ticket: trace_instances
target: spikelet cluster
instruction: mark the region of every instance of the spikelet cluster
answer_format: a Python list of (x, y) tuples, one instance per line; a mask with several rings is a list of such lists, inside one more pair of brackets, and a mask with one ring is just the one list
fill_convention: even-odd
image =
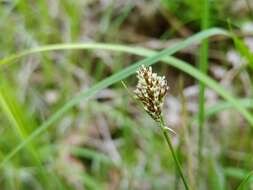
[(164, 100), (164, 96), (165, 96), (169, 89), (167, 82), (164, 76), (159, 76), (155, 73), (152, 72), (152, 68), (150, 67), (147, 68), (142, 65), (140, 69), (137, 72), (138, 83), (134, 92), (136, 96), (137, 99), (141, 101), (144, 107), (144, 108), (151, 117), (156, 121), (160, 121), (161, 117), (161, 111)]

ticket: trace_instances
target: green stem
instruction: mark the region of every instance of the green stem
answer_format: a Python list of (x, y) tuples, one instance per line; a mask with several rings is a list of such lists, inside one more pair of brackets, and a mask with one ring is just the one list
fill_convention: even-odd
[(188, 185), (186, 180), (182, 171), (182, 168), (180, 163), (173, 148), (170, 138), (170, 135), (169, 137), (167, 129), (163, 120), (163, 118), (161, 118), (160, 122), (160, 126), (161, 128), (166, 141), (172, 154), (172, 156), (176, 165), (178, 172), (182, 180), (186, 190), (189, 190), (190, 189)]
[[(197, 183), (198, 185), (199, 181), (202, 171), (201, 173), (201, 169), (203, 158), (203, 154), (204, 138), (205, 140), (204, 133), (205, 112), (205, 91), (206, 85), (200, 81), (199, 86), (199, 106), (198, 125), (199, 123), (198, 130), (198, 161)], [(206, 74), (208, 69), (208, 40), (204, 40), (201, 44), (200, 51), (199, 69), (202, 73)], [(208, 0), (199, 0), (202, 4), (201, 19), (201, 28), (202, 30), (206, 30), (208, 28), (209, 24), (209, 4)]]

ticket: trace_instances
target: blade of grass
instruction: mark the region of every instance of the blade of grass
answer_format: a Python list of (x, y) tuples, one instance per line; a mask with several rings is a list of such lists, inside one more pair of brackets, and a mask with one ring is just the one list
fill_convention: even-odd
[(88, 148), (72, 147), (71, 146), (71, 150), (72, 154), (78, 157), (91, 158), (94, 160), (108, 164), (115, 164), (112, 162), (114, 161), (109, 158), (109, 157), (102, 153), (98, 153), (97, 151), (88, 149)]
[[(229, 102), (224, 101), (220, 101), (218, 102), (214, 105), (206, 108), (205, 115), (205, 117), (206, 119), (224, 110), (228, 109), (233, 108), (233, 105)], [(253, 108), (253, 101), (252, 99), (248, 99), (247, 98), (243, 99), (237, 99), (238, 102), (245, 108)], [(192, 119), (191, 123), (193, 123), (198, 121), (198, 114)]]
[(253, 55), (252, 53), (245, 43), (234, 34), (232, 35), (235, 46), (238, 52), (240, 52), (240, 53), (248, 62), (249, 67), (253, 70)]
[(228, 19), (227, 21), (228, 23), (230, 34), (232, 38), (236, 49), (241, 55), (242, 56), (248, 61), (248, 64), (251, 69), (253, 69), (253, 55), (249, 48), (247, 46), (244, 41), (243, 41), (238, 37), (236, 35), (233, 31), (231, 24), (231, 21)]
[[(251, 172), (248, 170), (243, 169), (241, 168), (227, 167), (224, 170), (226, 178), (227, 177), (233, 178), (235, 179), (242, 180), (246, 177), (245, 176), (249, 175), (247, 174)], [(250, 181), (253, 182), (253, 179)]]
[[(6, 64), (12, 63), (16, 60), (25, 56), (31, 55), (32, 54), (50, 51), (63, 50), (84, 49), (101, 49), (108, 50), (112, 51), (125, 52), (136, 54), (138, 55), (139, 50), (135, 53), (135, 49), (138, 47), (133, 47), (121, 45), (108, 44), (98, 43), (85, 43), (81, 44), (57, 44), (44, 46), (35, 48), (28, 50), (23, 51), (19, 53), (13, 54), (1, 59), (0, 60), (0, 66)], [(196, 44), (206, 38), (216, 35), (221, 35), (230, 36), (230, 35), (227, 31), (217, 28), (213, 28), (198, 33), (192, 36), (172, 47), (167, 49), (166, 52), (168, 49), (167, 55), (171, 55), (176, 52), (191, 45)], [(138, 48), (138, 49), (142, 49), (143, 50), (142, 48)]]
[(237, 189), (238, 190), (245, 190), (246, 189), (246, 185), (250, 182), (253, 177), (253, 171), (252, 171), (248, 174), (247, 175), (240, 184)]
[(211, 189), (220, 190), (225, 190), (228, 189), (224, 187), (226, 186), (225, 180), (226, 182), (224, 172), (221, 166), (219, 166), (216, 160), (210, 154), (210, 158), (209, 156), (207, 165), (208, 169), (208, 179), (210, 186)]
[[(29, 118), (27, 116), (25, 112), (12, 95), (11, 90), (8, 85), (4, 83), (0, 87), (0, 107), (2, 108), (3, 112), (6, 116), (12, 125), (15, 133), (19, 136), (22, 142), (24, 142), (29, 135), (29, 131), (28, 127), (34, 126), (34, 122)], [(51, 183), (45, 183), (49, 180), (46, 180), (47, 176), (47, 172), (43, 166), (42, 167), (42, 162), (39, 155), (35, 145), (33, 142), (26, 147), (27, 148), (27, 152), (30, 156), (31, 157), (34, 164), (39, 167), (38, 173), (43, 185), (47, 188), (49, 189), (53, 189), (50, 184)]]
[(87, 188), (88, 189), (97, 190), (104, 189), (103, 185), (99, 181), (95, 180), (95, 178), (86, 173), (83, 172), (81, 175), (83, 183)]
[[(116, 45), (112, 45), (98, 44), (85, 44), (81, 45), (79, 44), (78, 48), (105, 49), (126, 52), (138, 55), (145, 56), (151, 56), (152, 59), (145, 59), (113, 75), (98, 83), (86, 91), (81, 93), (79, 96), (75, 97), (68, 102), (32, 133), (27, 140), (27, 141), (20, 144), (5, 157), (1, 162), (0, 167), (1, 167), (9, 160), (19, 151), (24, 147), (31, 141), (45, 130), (52, 124), (58, 120), (61, 116), (79, 102), (89, 98), (93, 95), (98, 91), (112, 84), (121, 80), (134, 73), (138, 66), (142, 64), (147, 65), (153, 64), (155, 60), (159, 58), (168, 64), (175, 67), (197, 79), (203, 81), (207, 85), (214, 90), (221, 96), (232, 104), (245, 118), (253, 127), (253, 118), (249, 112), (229, 93), (221, 86), (216, 82), (207, 76), (197, 70), (187, 63), (185, 62), (169, 56), (162, 58), (162, 54), (170, 54), (187, 46), (194, 42), (202, 40), (204, 38), (219, 34), (226, 35), (228, 34), (221, 30), (211, 29), (195, 35), (185, 41), (180, 43), (173, 48), (164, 50), (167, 52), (162, 51), (158, 54), (154, 51), (149, 50), (141, 48), (134, 48), (123, 46)], [(48, 51), (48, 49), (55, 50), (55, 48), (66, 49), (71, 46), (67, 45), (66, 44), (64, 48), (59, 45), (56, 46), (43, 47), (36, 51), (32, 50), (24, 52), (20, 54), (5, 59), (0, 63), (5, 64), (18, 58), (29, 54), (29, 52), (34, 53), (42, 51)]]
[[(198, 166), (197, 181), (197, 185), (200, 180), (202, 171), (201, 169), (202, 167), (203, 152), (204, 140), (204, 132), (205, 112), (205, 91), (206, 85), (201, 81), (199, 81), (199, 104), (198, 133)], [(206, 74), (208, 69), (208, 39), (204, 39), (201, 44), (200, 51), (199, 69), (202, 73)], [(209, 1), (207, 0), (201, 0), (202, 4), (201, 19), (201, 29), (204, 30), (208, 28), (209, 26)]]

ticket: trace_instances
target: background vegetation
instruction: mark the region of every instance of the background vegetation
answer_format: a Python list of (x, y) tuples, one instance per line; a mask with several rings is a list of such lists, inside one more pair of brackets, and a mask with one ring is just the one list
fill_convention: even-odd
[[(151, 65), (159, 75), (165, 75), (171, 88), (165, 99), (164, 112), (165, 122), (177, 133), (170, 135), (191, 189), (225, 190), (230, 189), (252, 189), (251, 179), (253, 142), (253, 116), (252, 112), (253, 102), (253, 54), (253, 2), (249, 0), (72, 0), (0, 0), (0, 138), (0, 190), (6, 190), (49, 189), (47, 190), (120, 189), (147, 190), (184, 189), (172, 158), (157, 125), (133, 98), (131, 93), (137, 82), (134, 72), (141, 64)], [(128, 90), (122, 86), (122, 80), (127, 84)]]

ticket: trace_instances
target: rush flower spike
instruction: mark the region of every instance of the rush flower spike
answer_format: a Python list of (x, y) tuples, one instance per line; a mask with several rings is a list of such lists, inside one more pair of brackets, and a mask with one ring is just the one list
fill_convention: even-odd
[(150, 67), (146, 68), (146, 67), (142, 65), (140, 69), (137, 72), (138, 83), (134, 92), (136, 96), (137, 99), (141, 101), (146, 111), (155, 121), (159, 122), (161, 119), (161, 111), (164, 100), (164, 98), (169, 89), (167, 82), (164, 76), (159, 76), (155, 73), (152, 72), (152, 68)]

